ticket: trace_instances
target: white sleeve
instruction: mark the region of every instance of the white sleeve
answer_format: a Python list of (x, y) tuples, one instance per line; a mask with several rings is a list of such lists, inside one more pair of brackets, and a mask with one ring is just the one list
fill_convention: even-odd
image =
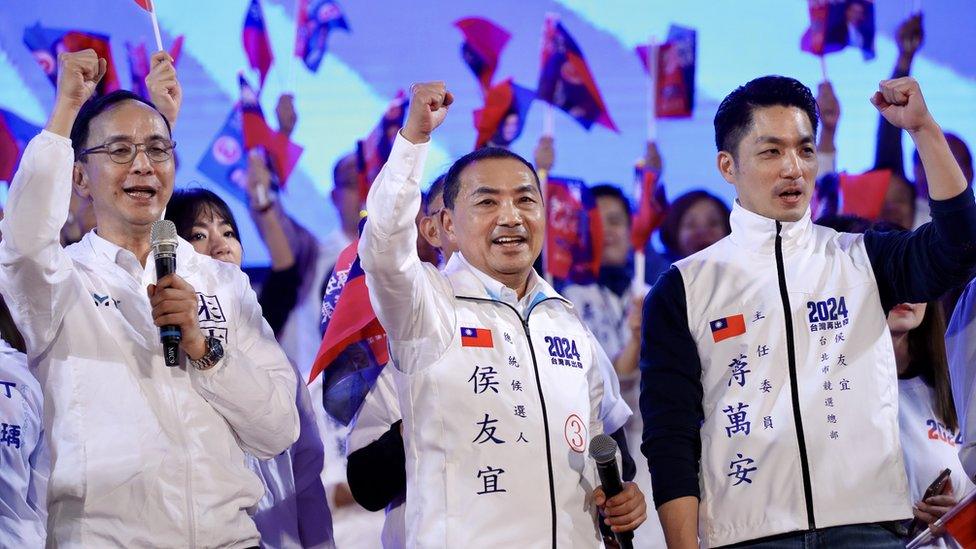
[(260, 459), (271, 459), (292, 445), (299, 436), (299, 421), (296, 403), (297, 378), (293, 368), (276, 341), (272, 331), (263, 317), (255, 295), (242, 271), (236, 281), (240, 304), (239, 317), (236, 321), (237, 336), (235, 346), (224, 349), (224, 356), (212, 369), (201, 371), (190, 367), (191, 382), (195, 388), (228, 422), (240, 441), (243, 449)]
[(60, 243), (60, 230), (68, 218), (74, 153), (69, 139), (43, 130), (29, 142), (11, 185), (4, 218), (0, 225), (0, 287), (17, 325), (27, 342), (28, 354), (33, 358), (47, 348), (61, 324), (68, 306), (84, 295), (80, 281), (72, 278), (73, 265)]
[(413, 144), (398, 134), (388, 160), (370, 189), (367, 200), (367, 218), (358, 249), (372, 305), (389, 338), (392, 357), (397, 367), (407, 373), (434, 362), (448, 346), (455, 323), (453, 303), (449, 284), (434, 266), (422, 263), (416, 250), (417, 234), (415, 219), (420, 206), (421, 193), (419, 183), (429, 144)]
[(951, 387), (959, 424), (959, 431), (962, 435), (963, 443), (960, 449), (960, 459), (967, 473), (971, 478), (976, 472), (976, 399), (976, 343), (976, 279), (967, 286), (957, 303), (946, 332), (946, 347), (950, 373)]
[(379, 438), (390, 429), (391, 425), (402, 418), (396, 391), (395, 379), (396, 375), (403, 375), (394, 368), (384, 367), (374, 385), (369, 392), (353, 424), (347, 440), (346, 449), (346, 456), (366, 446)]
[(600, 377), (601, 390), (600, 394), (599, 417), (603, 424), (603, 431), (608, 434), (615, 432), (623, 426), (633, 413), (622, 397), (618, 378), (612, 362), (591, 331), (587, 329), (587, 334), (594, 352), (594, 361)]

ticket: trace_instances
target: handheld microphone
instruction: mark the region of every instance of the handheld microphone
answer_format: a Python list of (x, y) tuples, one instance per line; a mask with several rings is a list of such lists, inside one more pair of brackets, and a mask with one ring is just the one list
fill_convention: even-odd
[[(178, 244), (177, 232), (174, 222), (167, 220), (154, 221), (151, 227), (151, 246), (155, 264), (157, 281), (161, 278), (176, 272), (176, 251)], [(179, 347), (182, 335), (179, 326), (171, 325), (160, 326), (160, 339), (163, 346), (165, 363), (169, 367), (179, 366)]]
[[(608, 500), (624, 490), (616, 458), (617, 444), (613, 438), (605, 434), (600, 434), (591, 439), (589, 453), (596, 463), (597, 470), (602, 487)], [(616, 532), (615, 536), (621, 549), (633, 549), (633, 532)]]

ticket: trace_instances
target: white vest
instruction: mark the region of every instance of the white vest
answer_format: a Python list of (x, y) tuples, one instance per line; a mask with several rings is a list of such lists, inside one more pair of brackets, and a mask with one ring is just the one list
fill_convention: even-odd
[(696, 341), (702, 369), (703, 410), (699, 531), (704, 546), (717, 546), (800, 530), (907, 518), (911, 516), (905, 472), (899, 440), (897, 379), (891, 339), (862, 235), (844, 234), (811, 224), (809, 210), (799, 222), (779, 223), (746, 210), (736, 203), (731, 217), (732, 234), (705, 250), (676, 263), (684, 283), (690, 332)]
[(440, 359), (408, 376), (398, 376), (398, 393), (402, 411), (408, 484), (406, 523), (409, 547), (600, 547), (591, 494), (597, 484), (587, 453), (590, 437), (603, 431), (598, 419), (602, 382), (585, 329), (569, 304), (547, 285), (527, 311), (525, 324), (515, 308), (489, 297), (482, 283), (460, 262), (446, 272), (456, 297), (454, 339)]

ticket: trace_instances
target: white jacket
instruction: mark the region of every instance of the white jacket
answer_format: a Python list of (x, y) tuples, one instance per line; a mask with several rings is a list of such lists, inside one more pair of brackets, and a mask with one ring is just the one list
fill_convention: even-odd
[(44, 440), (42, 409), (43, 396), (39, 384), (28, 367), (26, 356), (0, 338), (0, 547), (41, 547), (45, 544), (47, 511), (46, 496), (50, 468), (48, 448)]
[(590, 438), (603, 431), (601, 417), (619, 417), (618, 429), (630, 412), (621, 399), (603, 400), (606, 386), (599, 369), (610, 361), (567, 302), (534, 273), (524, 298), (478, 271), (457, 253), (442, 274), (434, 266), (422, 264), (417, 256), (415, 216), (420, 204), (419, 180), (427, 145), (412, 145), (398, 135), (388, 162), (370, 190), (366, 208), (370, 213), (358, 248), (375, 312), (388, 333), (394, 365), (406, 375), (399, 379), (397, 390), (402, 413), (407, 472), (407, 547), (519, 546), (524, 547), (592, 547), (601, 545), (591, 493), (598, 483), (586, 452)]
[(197, 254), (188, 242), (179, 241), (176, 272), (199, 292), (201, 328), (224, 342), (225, 356), (213, 369), (201, 372), (185, 364), (171, 369), (164, 365), (158, 330), (153, 324), (146, 286), (157, 278), (152, 260), (143, 268), (133, 254), (91, 233), (66, 250), (59, 245), (59, 229), (67, 218), (73, 153), (68, 139), (44, 131), (29, 143), (11, 188), (0, 251), (0, 288), (28, 345), (28, 360), (37, 371), (45, 396), (45, 425), (53, 458), (49, 489), (49, 545), (61, 547), (247, 547), (258, 543), (258, 533), (247, 512), (264, 494), (260, 480), (246, 466), (242, 448), (262, 459), (272, 458), (294, 442), (298, 434), (295, 374), (266, 323), (245, 275), (235, 266)]

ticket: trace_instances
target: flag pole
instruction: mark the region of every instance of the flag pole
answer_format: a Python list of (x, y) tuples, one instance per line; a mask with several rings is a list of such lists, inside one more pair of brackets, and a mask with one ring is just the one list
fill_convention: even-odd
[(825, 55), (820, 55), (820, 64), (822, 75), (823, 82), (829, 82), (827, 68), (825, 57)]
[(155, 8), (156, 3), (155, 0), (148, 0), (150, 8), (150, 15), (157, 47), (157, 51), (164, 51), (162, 42), (161, 35)]
[(647, 140), (651, 142), (655, 142), (657, 137), (656, 110), (656, 84), (658, 69), (658, 52), (659, 48), (655, 37), (651, 36), (648, 41), (646, 65), (647, 63), (648, 69), (647, 112)]

